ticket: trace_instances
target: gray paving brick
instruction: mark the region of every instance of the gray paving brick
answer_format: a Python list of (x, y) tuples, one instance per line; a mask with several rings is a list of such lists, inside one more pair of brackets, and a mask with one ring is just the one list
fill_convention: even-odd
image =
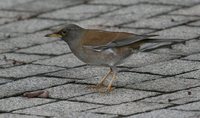
[(50, 72), (62, 69), (63, 68), (48, 66), (37, 65), (33, 65), (29, 64), (31, 65), (23, 65), (10, 68), (2, 69), (0, 69), (0, 76), (3, 77), (10, 77), (19, 78), (29, 76), (31, 76), (44, 73)]
[(163, 4), (180, 5), (187, 6), (194, 5), (200, 2), (197, 0), (100, 0), (102, 1), (97, 0), (93, 0), (89, 3), (102, 4), (110, 4), (125, 5), (135, 4), (139, 3), (144, 2), (150, 3)]
[(14, 19), (6, 18), (0, 18), (0, 25), (1, 25), (14, 21)]
[(163, 109), (164, 110), (159, 110), (153, 111), (146, 113), (135, 115), (128, 117), (129, 118), (195, 118), (200, 115), (200, 113), (196, 112), (192, 112), (182, 111), (173, 110)]
[(20, 94), (27, 91), (32, 91), (42, 89), (53, 86), (62, 84), (67, 83), (72, 81), (73, 80), (65, 79), (52, 78), (42, 77), (32, 77), (30, 78), (29, 78), (21, 80), (10, 82), (6, 84), (0, 85), (0, 89), (2, 92), (0, 94), (0, 98), (13, 95)]
[(180, 74), (182, 75), (177, 75), (177, 77), (190, 78), (200, 79), (200, 70), (196, 70), (198, 71), (193, 71), (188, 73)]
[(182, 9), (169, 13), (172, 14), (177, 14), (181, 15), (179, 14), (183, 15), (187, 15), (196, 16), (194, 15), (199, 16), (199, 12), (198, 12), (200, 9), (200, 5), (196, 4), (198, 5), (193, 6), (189, 8)]
[(1, 8), (6, 8), (11, 7), (17, 4), (20, 4), (25, 3), (33, 0), (5, 0), (7, 1), (1, 0), (0, 3), (0, 8), (3, 9)]
[(86, 64), (84, 63), (78, 59), (75, 55), (71, 54), (67, 54), (65, 55), (59, 56), (52, 58), (43, 60), (39, 60), (33, 63), (39, 64), (50, 65), (54, 65), (64, 67), (73, 67), (78, 66)]
[(93, 1), (89, 1), (89, 3), (96, 4), (109, 4), (114, 5), (112, 4), (121, 5), (126, 5), (135, 4), (143, 1), (147, 1), (145, 0), (100, 0), (102, 1), (98, 0), (91, 0)]
[(0, 13), (0, 17), (5, 18), (11, 18), (17, 20), (21, 18), (19, 17), (23, 18), (27, 18), (35, 14), (31, 12), (25, 12), (11, 11), (7, 11), (1, 10)]
[(60, 77), (77, 78), (81, 78), (79, 79), (83, 78), (81, 79), (85, 78), (88, 78), (100, 76), (106, 75), (104, 74), (107, 73), (109, 69), (105, 67), (99, 67), (87, 66), (83, 66), (85, 67), (81, 67), (72, 69), (63, 70), (56, 72), (52, 73), (48, 73), (47, 75)]
[(170, 108), (170, 109), (175, 110), (180, 110), (193, 111), (191, 110), (195, 111), (195, 110), (200, 112), (199, 110), (200, 108), (200, 102), (194, 102), (192, 103), (186, 104), (175, 107)]
[(150, 33), (154, 31), (155, 30), (148, 29), (144, 29), (128, 28), (124, 27), (122, 28), (118, 27), (114, 27), (115, 25), (119, 25), (115, 22), (112, 22), (108, 19), (101, 18), (97, 17), (99, 18), (93, 18), (81, 21), (76, 24), (78, 24), (83, 27), (85, 28), (92, 29), (97, 29), (109, 31), (122, 32), (128, 32), (137, 34), (141, 34)]
[(31, 20), (27, 20), (19, 21), (7, 24), (0, 27), (0, 32), (6, 32), (10, 33), (14, 32), (15, 34), (15, 32), (22, 33), (29, 33), (44, 29), (52, 26), (58, 25), (65, 22), (61, 21), (55, 21), (51, 20), (39, 19), (29, 19)]
[(183, 59), (189, 60), (198, 61), (200, 60), (200, 54), (193, 54), (191, 55), (190, 55), (186, 57), (182, 58)]
[(198, 17), (192, 17), (191, 15), (191, 17), (172, 15), (164, 15), (156, 17), (155, 17), (148, 19), (143, 19), (133, 23), (126, 25), (125, 26), (137, 28), (148, 28), (159, 29), (163, 29), (177, 25), (188, 22), (188, 21), (192, 21), (193, 20), (198, 19)]
[(188, 6), (195, 5), (200, 2), (198, 1), (200, 0), (146, 0), (147, 2), (152, 3), (158, 3), (159, 4), (160, 3), (165, 4), (178, 5)]
[(172, 46), (173, 49), (181, 52), (185, 54), (187, 54), (196, 53), (200, 51), (200, 46), (199, 48), (200, 41), (197, 39), (193, 40), (186, 41), (186, 43), (184, 44), (177, 44)]
[(168, 78), (163, 78), (154, 80), (141, 83), (130, 85), (127, 86), (127, 87), (136, 89), (147, 90), (157, 91), (164, 92), (170, 92), (184, 89), (192, 87), (199, 86), (200, 84), (199, 85), (199, 80), (186, 79), (170, 77)]
[(187, 25), (192, 26), (200, 26), (200, 21), (197, 21), (195, 22), (190, 23)]
[[(0, 43), (2, 44), (1, 47), (4, 47), (6, 48), (3, 48), (1, 49), (6, 49), (18, 48), (18, 49), (31, 46), (39, 44), (41, 44), (54, 41), (57, 39), (50, 39), (43, 36), (46, 34), (48, 34), (46, 33), (50, 31), (43, 31), (41, 32), (35, 33), (33, 34), (25, 35), (18, 37), (5, 40)], [(7, 47), (11, 47), (12, 48), (7, 48), (4, 46), (2, 45), (8, 45), (6, 44), (10, 44), (10, 46), (7, 46)]]
[(0, 84), (4, 84), (5, 83), (13, 81), (12, 80), (1, 78), (0, 79)]
[(41, 15), (41, 17), (49, 18), (64, 19), (78, 20), (82, 20), (92, 17), (99, 15), (99, 14), (113, 10), (117, 8), (116, 6), (112, 6), (100, 5), (79, 5), (81, 6), (76, 6), (69, 8), (59, 10), (54, 12), (48, 13)]
[[(86, 112), (68, 112), (70, 113), (66, 113), (65, 116), (68, 118), (110, 118), (117, 117), (117, 115), (102, 114), (97, 114)], [(55, 116), (57, 117), (52, 117), (55, 118), (63, 118), (63, 116)]]
[(194, 62), (190, 61), (176, 60), (178, 59), (164, 62), (162, 62), (150, 65), (147, 65), (147, 66), (135, 69), (134, 70), (142, 72), (148, 72), (157, 74), (168, 75), (174, 75), (189, 71), (193, 70), (198, 69), (200, 68), (199, 63), (200, 62)]
[(0, 109), (1, 111), (5, 111), (9, 112), (10, 111), (24, 108), (28, 107), (32, 107), (33, 106), (42, 104), (54, 101), (54, 100), (47, 99), (35, 98), (31, 99), (20, 97), (9, 97), (11, 98), (1, 99), (0, 102)]
[(45, 118), (41, 116), (35, 116), (31, 115), (33, 116), (29, 115), (16, 114), (6, 113), (2, 113), (1, 115), (0, 113), (0, 117), (3, 118)]
[[(93, 92), (89, 89), (87, 89), (87, 85), (73, 84), (68, 84), (60, 86), (59, 86), (46, 89), (49, 93), (50, 98), (66, 99), (73, 97), (82, 95), (91, 93)], [(75, 80), (74, 78), (73, 80)], [(98, 94), (97, 92), (96, 94)]]
[(155, 103), (139, 102), (129, 102), (131, 103), (127, 103), (118, 105), (108, 106), (100, 108), (94, 109), (96, 110), (91, 110), (91, 112), (107, 113), (114, 114), (129, 115), (137, 113), (139, 113), (147, 111), (156, 109), (163, 108), (167, 106), (169, 106), (169, 104), (159, 104)]
[(138, 67), (145, 66), (151, 64), (160, 62), (169, 60), (177, 57), (176, 55), (164, 54), (165, 53), (161, 54), (156, 54), (148, 52), (142, 52), (140, 53), (132, 54), (129, 58), (125, 59), (122, 64), (119, 65), (121, 66), (134, 67)]
[[(125, 87), (125, 86), (134, 84), (141, 83), (141, 82), (155, 79), (160, 78), (160, 76), (146, 74), (142, 74), (131, 72), (121, 72), (117, 74), (117, 78), (115, 82), (113, 82), (113, 85), (119, 87)], [(97, 76), (87, 78), (79, 80), (77, 80), (77, 82), (84, 83), (93, 84), (97, 84), (106, 73), (105, 73), (101, 75), (97, 74)], [(105, 81), (105, 84), (108, 85), (111, 78), (107, 78), (109, 79)]]
[(61, 101), (53, 103), (52, 103), (36, 107), (26, 109), (22, 110), (15, 111), (14, 113), (22, 113), (31, 114), (40, 115), (51, 116), (66, 117), (69, 113), (70, 112), (76, 112), (88, 109), (100, 107), (101, 105), (90, 104), (84, 103), (75, 102), (65, 101)]
[(140, 19), (149, 17), (154, 15), (159, 14), (163, 12), (166, 12), (171, 10), (175, 8), (171, 6), (161, 6), (157, 5), (143, 4), (137, 4), (139, 5), (135, 5), (128, 7), (123, 8), (106, 14), (100, 16), (96, 19), (98, 24), (99, 20), (100, 22), (104, 22), (102, 24), (111, 26), (132, 21), (138, 20)]
[(19, 4), (14, 7), (15, 8), (9, 8), (11, 9), (23, 11), (40, 12), (38, 13), (43, 12), (49, 11), (51, 10), (65, 7), (77, 4), (83, 3), (83, 1), (79, 0), (73, 1), (75, 0), (56, 0), (58, 1), (52, 0), (44, 0), (40, 1), (34, 0), (35, 1), (23, 4)]
[[(66, 53), (69, 53), (70, 51), (69, 47), (68, 46), (65, 42), (61, 41), (55, 41), (57, 42), (48, 43), (41, 45), (36, 46), (24, 49), (21, 49), (15, 52), (23, 53), (36, 54), (53, 55), (51, 54), (55, 55), (58, 55)], [(52, 39), (47, 39), (50, 40)]]
[(141, 91), (126, 89), (115, 89), (115, 90), (110, 93), (111, 94), (101, 93), (103, 94), (95, 93), (86, 95), (78, 97), (72, 98), (72, 100), (84, 101), (94, 103), (112, 104), (119, 104), (121, 103), (133, 101), (143, 98), (150, 96), (156, 95), (158, 93), (153, 92), (149, 92)]
[(8, 63), (13, 61), (9, 61), (9, 60), (13, 60), (25, 62), (27, 63), (42, 59), (49, 58), (49, 56), (45, 56), (35, 55), (28, 55), (24, 54), (10, 53), (2, 53), (4, 54), (0, 54), (0, 58), (2, 61), (5, 55), (8, 61)]
[[(0, 32), (0, 41), (3, 40), (15, 37), (20, 35), (20, 33), (10, 33)], [(2, 42), (1, 41), (1, 43), (2, 43)]]
[(200, 33), (200, 29), (196, 27), (181, 26), (177, 27), (176, 27), (160, 31), (155, 33), (155, 34), (160, 35), (155, 38), (162, 39), (190, 39), (198, 37), (200, 35), (199, 31)]
[(157, 103), (161, 103), (170, 104), (168, 103), (175, 104), (184, 104), (186, 103), (195, 101), (200, 100), (200, 94), (199, 92), (200, 88), (198, 87), (196, 88), (192, 88), (187, 90), (179, 91), (174, 93), (164, 94), (159, 96), (148, 98), (147, 98), (141, 101), (143, 101)]

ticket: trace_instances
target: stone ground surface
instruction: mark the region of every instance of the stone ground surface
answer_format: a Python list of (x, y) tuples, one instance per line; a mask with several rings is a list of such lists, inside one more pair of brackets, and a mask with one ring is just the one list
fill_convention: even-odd
[[(200, 11), (200, 0), (0, 0), (0, 118), (98, 118), (119, 118), (123, 117), (132, 118), (200, 118)], [(44, 35), (61, 26), (70, 23), (75, 23), (86, 28), (101, 29), (111, 31), (120, 31), (133, 32), (139, 34), (158, 34), (157, 39), (178, 39), (182, 40), (181, 42), (162, 49), (157, 49), (150, 52), (143, 52), (134, 54), (122, 64), (118, 66), (119, 71), (117, 80), (114, 84), (115, 89), (109, 94), (103, 94), (87, 89), (87, 86), (96, 84), (99, 80), (108, 70), (108, 68), (102, 67), (92, 67), (85, 64), (78, 60), (71, 52), (65, 42), (55, 39), (45, 38)], [(48, 98), (35, 98), (29, 99), (22, 96), (24, 92), (34, 91), (37, 90), (48, 90), (50, 95)]]

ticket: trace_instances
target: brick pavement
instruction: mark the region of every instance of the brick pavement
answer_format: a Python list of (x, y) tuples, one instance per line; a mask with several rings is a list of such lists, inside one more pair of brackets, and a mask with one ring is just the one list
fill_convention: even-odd
[[(0, 118), (74, 118), (78, 117), (85, 118), (119, 118), (123, 117), (128, 118), (200, 118), (200, 32), (200, 0), (0, 0)], [(157, 49), (153, 51), (134, 54), (122, 64), (118, 66), (120, 72), (117, 80), (114, 84), (115, 89), (109, 94), (103, 94), (87, 89), (87, 86), (96, 84), (100, 78), (106, 73), (107, 68), (101, 67), (91, 67), (78, 60), (71, 52), (68, 47), (63, 41), (45, 38), (45, 34), (67, 23), (75, 23), (87, 28), (95, 28), (112, 31), (123, 31), (132, 32), (140, 34), (158, 34), (158, 39), (181, 39), (186, 41), (161, 49)], [(29, 99), (22, 96), (25, 91), (46, 90), (51, 94), (48, 98), (35, 98)]]

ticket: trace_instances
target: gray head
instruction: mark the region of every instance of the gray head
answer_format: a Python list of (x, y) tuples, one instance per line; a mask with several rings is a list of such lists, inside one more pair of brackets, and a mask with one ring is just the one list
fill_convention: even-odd
[(60, 38), (65, 40), (70, 38), (71, 39), (75, 39), (70, 37), (77, 35), (76, 34), (81, 32), (82, 30), (83, 32), (83, 28), (77, 25), (73, 24), (69, 24), (65, 26), (65, 27), (58, 31), (50, 34), (45, 35), (45, 37), (55, 37)]

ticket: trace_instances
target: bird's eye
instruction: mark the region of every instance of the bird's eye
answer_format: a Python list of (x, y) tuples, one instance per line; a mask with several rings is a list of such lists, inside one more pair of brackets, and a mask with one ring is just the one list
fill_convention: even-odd
[(64, 35), (68, 32), (65, 31), (60, 32), (63, 34), (61, 35)]

